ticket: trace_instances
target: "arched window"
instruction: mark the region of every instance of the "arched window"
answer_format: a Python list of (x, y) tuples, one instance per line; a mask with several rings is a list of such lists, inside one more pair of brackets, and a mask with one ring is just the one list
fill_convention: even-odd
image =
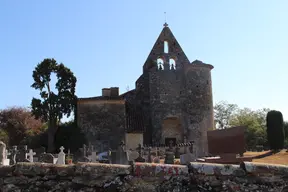
[(169, 53), (169, 46), (168, 41), (164, 41), (164, 53)]
[(171, 58), (170, 57), (169, 62), (170, 70), (175, 69), (176, 69), (176, 63), (175, 59)]
[(163, 70), (164, 70), (164, 60), (162, 58), (158, 58), (157, 61), (157, 63), (158, 69)]

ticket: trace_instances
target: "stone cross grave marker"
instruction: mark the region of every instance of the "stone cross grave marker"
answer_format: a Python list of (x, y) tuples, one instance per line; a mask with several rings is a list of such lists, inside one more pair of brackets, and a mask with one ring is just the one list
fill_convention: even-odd
[(147, 160), (150, 164), (152, 162), (151, 153), (151, 147), (148, 147), (148, 156)]
[(30, 160), (28, 161), (32, 163), (33, 161), (34, 154), (35, 156), (36, 154), (37, 153), (32, 151), (34, 150), (30, 149), (28, 154), (26, 155), (30, 158), (27, 160)]
[(45, 153), (46, 150), (45, 147), (41, 147), (37, 148), (33, 150), (36, 154), (34, 158), (33, 156), (33, 161), (36, 162), (38, 162), (40, 158), (41, 155)]
[(175, 148), (175, 158), (179, 159), (180, 157), (180, 147), (177, 145)]
[(116, 152), (114, 157), (113, 152), (111, 155), (112, 159), (112, 163), (119, 164), (129, 165), (128, 164), (128, 159), (127, 154), (125, 150), (125, 145), (123, 141), (119, 144), (117, 151)]
[(27, 145), (23, 145), (25, 146), (19, 146), (20, 149), (19, 150), (16, 156), (16, 161), (19, 162), (29, 162), (29, 160), (27, 158), (27, 153), (29, 152), (28, 149)]
[(142, 156), (142, 149), (143, 149), (141, 145), (142, 144), (138, 144), (137, 151), (138, 149), (138, 154), (139, 154), (138, 158), (135, 159), (135, 162), (145, 162), (145, 160)]
[(169, 143), (169, 147), (165, 154), (165, 164), (174, 164), (174, 158), (173, 145), (174, 141), (173, 143), (172, 139)]
[(17, 160), (16, 162), (16, 156), (18, 153), (18, 151), (17, 146), (13, 146), (11, 151), (10, 164), (12, 165), (16, 164)]
[(60, 148), (60, 153), (59, 151), (58, 158), (56, 164), (61, 165), (65, 165), (65, 157), (64, 148), (62, 145)]
[(79, 149), (80, 153), (80, 158), (79, 156), (77, 160), (79, 161), (77, 162), (90, 162), (90, 160), (86, 155), (86, 145), (84, 145), (82, 146), (84, 147)]

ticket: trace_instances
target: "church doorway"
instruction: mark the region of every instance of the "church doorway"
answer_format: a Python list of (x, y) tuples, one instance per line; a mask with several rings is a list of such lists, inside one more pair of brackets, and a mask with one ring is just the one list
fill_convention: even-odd
[(176, 143), (182, 142), (183, 130), (181, 124), (180, 119), (176, 117), (167, 117), (169, 118), (165, 118), (162, 122), (162, 143), (166, 145), (167, 147), (171, 143), (174, 145), (176, 145)]

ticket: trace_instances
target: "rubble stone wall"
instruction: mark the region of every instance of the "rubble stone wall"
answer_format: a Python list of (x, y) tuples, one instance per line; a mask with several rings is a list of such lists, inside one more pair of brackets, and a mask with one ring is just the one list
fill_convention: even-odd
[(87, 143), (89, 143), (98, 149), (102, 149), (101, 152), (110, 149), (108, 148), (117, 149), (120, 142), (125, 140), (125, 105), (123, 100), (114, 100), (100, 101), (91, 101), (84, 101), (78, 102), (77, 110), (78, 114), (77, 113), (78, 118), (77, 121), (78, 125), (86, 136)]
[(231, 165), (192, 163), (188, 165), (171, 165), (161, 164), (139, 163), (128, 165), (102, 164), (98, 163), (80, 163), (73, 165), (59, 165), (35, 163), (19, 163), (13, 166), (4, 166), (0, 167), (0, 189), (4, 192), (11, 191), (15, 192), (20, 191), (80, 191), (84, 192), (89, 191), (124, 191), (128, 192), (179, 191), (183, 192), (188, 191), (275, 191), (280, 192), (286, 190), (284, 189), (288, 184), (288, 166), (280, 166), (263, 164), (247, 163), (245, 162), (240, 165)]

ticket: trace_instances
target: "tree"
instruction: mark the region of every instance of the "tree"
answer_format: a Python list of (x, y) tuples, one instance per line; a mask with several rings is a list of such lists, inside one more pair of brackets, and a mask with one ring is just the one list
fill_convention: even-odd
[(245, 109), (240, 109), (235, 112), (231, 119), (229, 123), (230, 126), (244, 126), (247, 128), (245, 132), (245, 138), (246, 146), (247, 150), (253, 150), (257, 148), (257, 145), (262, 145), (263, 147), (267, 147), (267, 143), (266, 128), (265, 123), (266, 125), (266, 114), (269, 109), (265, 109), (257, 110), (255, 111), (248, 108), (243, 108)]
[[(30, 86), (33, 88), (40, 91), (40, 99), (33, 98), (31, 103), (32, 111), (36, 118), (40, 118), (47, 122), (48, 126), (47, 135), (48, 133), (48, 152), (54, 152), (54, 138), (57, 131), (58, 125), (63, 116), (69, 117), (73, 111), (75, 107), (76, 102), (77, 98), (75, 95), (75, 89), (77, 80), (72, 71), (61, 63), (59, 64), (53, 59), (45, 59), (40, 63), (38, 64), (33, 72), (33, 77), (34, 83)], [(53, 92), (51, 82), (51, 75), (56, 73), (57, 81), (55, 86), (57, 91)]]
[(216, 125), (218, 129), (224, 129), (229, 127), (229, 122), (233, 114), (237, 111), (238, 107), (236, 104), (230, 104), (225, 101), (221, 101), (217, 103), (216, 104), (214, 107), (214, 118), (216, 122)]
[(287, 149), (288, 145), (288, 123), (286, 120), (284, 123), (284, 132), (285, 138), (284, 145)]
[[(6, 144), (11, 146), (12, 145), (19, 145), (22, 141), (23, 143), (25, 139), (30, 137), (35, 134), (42, 132), (41, 127), (43, 126), (43, 122), (41, 120), (37, 120), (27, 108), (19, 107), (12, 107), (2, 110), (0, 110), (0, 120), (1, 138), (5, 139), (7, 143)], [(9, 138), (8, 139), (6, 138), (7, 134)], [(8, 140), (10, 137), (9, 143)]]
[(267, 113), (266, 121), (267, 127), (267, 135), (268, 141), (272, 150), (276, 150), (276, 151), (284, 148), (284, 127), (283, 116), (281, 112), (280, 111), (272, 110)]
[(80, 128), (79, 128), (74, 120), (71, 120), (71, 121), (59, 124), (57, 132), (55, 136), (55, 145), (58, 149), (59, 148), (62, 146), (67, 149), (70, 149), (71, 152), (75, 152), (79, 150), (83, 145), (84, 144), (86, 144), (85, 136), (82, 132)]

